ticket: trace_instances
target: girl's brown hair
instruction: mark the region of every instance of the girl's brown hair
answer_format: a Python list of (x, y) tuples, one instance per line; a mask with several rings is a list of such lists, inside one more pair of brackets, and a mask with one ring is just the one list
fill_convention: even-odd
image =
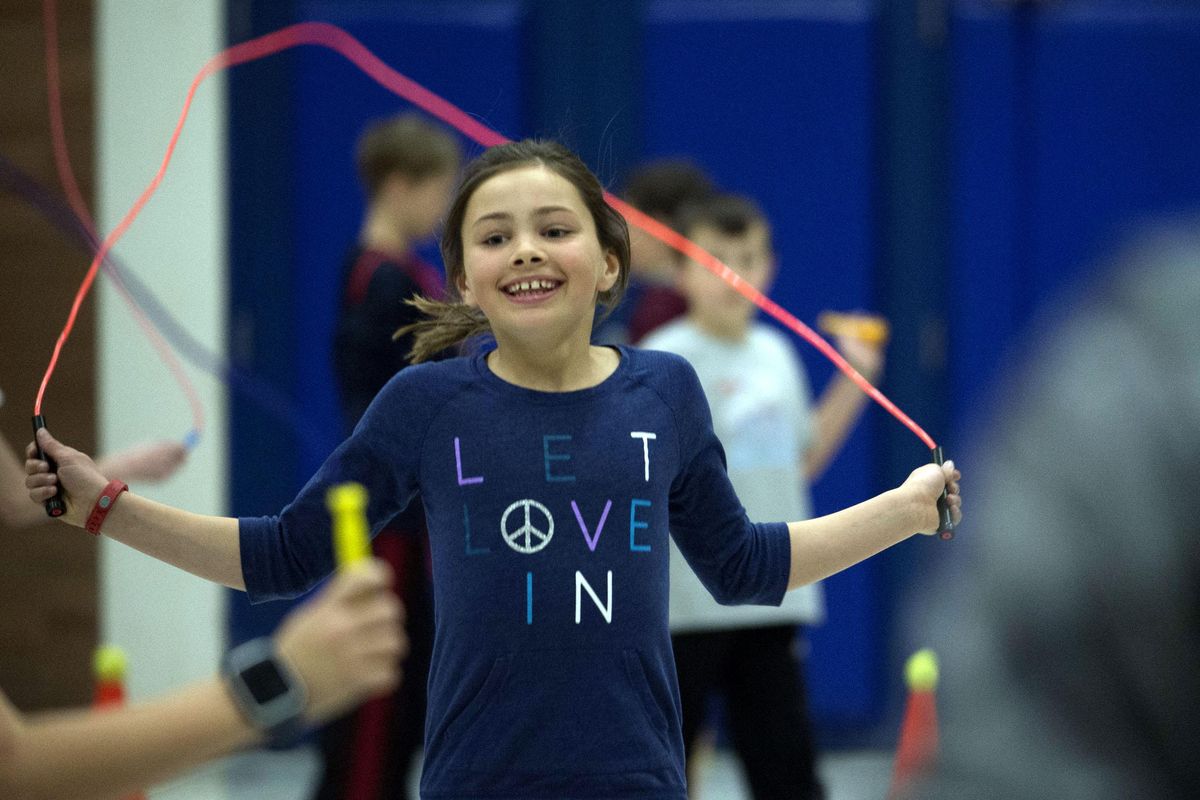
[(463, 230), (466, 207), (472, 195), (483, 183), (499, 174), (522, 167), (536, 165), (544, 166), (568, 181), (576, 188), (593, 219), (601, 249), (616, 254), (619, 264), (618, 278), (613, 287), (599, 294), (598, 302), (609, 312), (618, 304), (628, 282), (630, 259), (629, 234), (625, 219), (605, 201), (603, 189), (597, 178), (573, 152), (554, 141), (524, 140), (490, 148), (468, 165), (446, 219), (441, 240), (441, 251), (447, 275), (447, 301), (440, 301), (424, 297), (416, 297), (408, 302), (425, 314), (428, 318), (399, 329), (394, 337), (412, 333), (414, 341), (410, 357), (413, 363), (421, 362), (476, 337), (490, 332), (490, 325), (481, 311), (462, 302), (458, 287), (465, 273)]

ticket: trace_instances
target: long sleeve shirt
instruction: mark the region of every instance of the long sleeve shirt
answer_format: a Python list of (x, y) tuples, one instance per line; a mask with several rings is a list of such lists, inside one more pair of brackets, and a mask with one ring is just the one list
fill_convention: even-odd
[(687, 362), (675, 355), (622, 348), (619, 368), (596, 387), (552, 394), (513, 386), (489, 372), (485, 353), (405, 369), (382, 390), (356, 428), (280, 516), (239, 521), (244, 578), (253, 600), (293, 596), (311, 587), (334, 568), (324, 492), (333, 484), (354, 479), (368, 488), (370, 528), (376, 533), (416, 495), (423, 499), (432, 549), (436, 633), (430, 679), (422, 796), (430, 800), (461, 798), (686, 798), (678, 693), (668, 630), (669, 534), (714, 596), (724, 603), (780, 604), (786, 590), (791, 552), (785, 523), (751, 524), (730, 484), (700, 384)]

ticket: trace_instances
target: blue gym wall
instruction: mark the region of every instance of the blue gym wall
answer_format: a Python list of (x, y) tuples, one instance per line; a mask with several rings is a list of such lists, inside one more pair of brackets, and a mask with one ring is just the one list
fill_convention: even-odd
[[(948, 3), (939, 18), (903, 0), (714, 0), (313, 2), (229, 0), (231, 44), (303, 19), (325, 20), (346, 28), (388, 63), (509, 136), (549, 135), (571, 144), (614, 189), (628, 169), (649, 156), (688, 155), (708, 168), (724, 187), (756, 196), (773, 220), (781, 270), (772, 296), (807, 323), (823, 308), (864, 308), (889, 314), (895, 330), (882, 389), (953, 453), (970, 447), (963, 434), (1003, 360), (1017, 350), (1030, 317), (1084, 283), (1121, 230), (1143, 216), (1200, 203), (1200, 12), (1186, 3), (1065, 1), (1040, 8), (979, 0)], [(356, 234), (362, 208), (352, 163), (353, 139), (365, 121), (406, 107), (332, 52), (304, 48), (234, 70), (230, 76), (231, 354), (294, 398), (305, 430), (281, 423), (244, 397), (231, 395), (231, 512), (264, 514), (282, 507), (341, 433), (329, 368), (329, 347), (343, 253)], [(818, 733), (827, 746), (893, 742), (903, 696), (898, 663), (916, 643), (900, 641), (893, 611), (944, 543), (921, 538), (827, 581), (829, 622), (812, 633), (808, 674)], [(918, 440), (874, 407), (815, 492), (818, 512), (827, 512), (896, 483), (927, 455)], [(231, 592), (230, 636), (235, 642), (272, 627), (286, 604), (253, 607)], [(797, 347), (819, 388), (832, 368), (798, 339)]]
[(973, 408), (987, 401), (987, 386), (1005, 360), (1019, 355), (1024, 327), (1051, 302), (1067, 309), (1073, 291), (1103, 267), (1102, 258), (1138, 222), (1200, 204), (1200, 7), (1194, 3), (1112, 1), (1056, 4), (1044, 10), (1001, 11), (991, 2), (960, 3), (954, 21), (951, 52), (954, 113), (949, 120), (953, 156), (951, 309), (954, 422), (969, 422)]

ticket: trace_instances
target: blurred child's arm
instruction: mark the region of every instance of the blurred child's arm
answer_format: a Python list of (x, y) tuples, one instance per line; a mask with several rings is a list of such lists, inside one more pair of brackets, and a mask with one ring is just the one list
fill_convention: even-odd
[[(103, 534), (151, 556), (204, 578), (240, 590), (245, 589), (241, 566), (238, 520), (231, 518), (200, 515), (173, 508), (130, 493), (122, 493), (103, 522)], [(34, 445), (27, 447), (26, 484), (30, 499), (39, 505), (53, 494), (56, 486), (62, 486), (68, 511), (59, 519), (81, 528), (109, 480), (89, 456), (60, 443), (44, 429), (37, 431), (42, 449), (59, 464), (57, 474), (49, 472), (48, 464), (36, 458)]]
[(79, 710), (23, 719), (0, 693), (0, 744), (7, 739), (7, 746), (0, 753), (0, 794), (13, 800), (55, 797), (74, 800), (111, 798), (152, 785), (238, 747), (253, 743), (261, 735), (242, 718), (222, 682), (215, 678), (179, 691), (169, 698), (133, 707), (91, 713)]
[(955, 524), (961, 519), (961, 498), (958, 481), (961, 475), (948, 460), (942, 467), (930, 464), (916, 469), (901, 486), (843, 510), (823, 517), (790, 523), (791, 559), (788, 588), (793, 589), (825, 578), (851, 566), (919, 532), (931, 534), (938, 528), (937, 500), (944, 487), (949, 489), (948, 501)]
[(26, 527), (49, 520), (42, 507), (32, 504), (24, 487), (25, 475), (16, 451), (0, 434), (0, 522), (8, 526), (16, 528)]
[(187, 458), (187, 449), (181, 442), (164, 440), (134, 446), (117, 452), (100, 457), (97, 461), (97, 466), (101, 474), (128, 482), (137, 481), (158, 482), (171, 477)]
[[(43, 798), (74, 800), (117, 797), (152, 785), (235, 749), (260, 741), (264, 734), (247, 722), (224, 680), (214, 677), (147, 703), (99, 712), (71, 711), (24, 719), (0, 692), (0, 796), (8, 800)], [(305, 693), (304, 718), (309, 722), (323, 721), (373, 695), (392, 690), (401, 678), (400, 661), (408, 646), (401, 625), (403, 611), (391, 588), (391, 570), (385, 563), (375, 561), (336, 577), (319, 596), (291, 611), (273, 638), (275, 653), (293, 670)]]
[[(811, 444), (803, 455), (805, 476), (811, 482), (819, 477), (845, 442), (868, 402), (869, 398), (855, 383), (839, 371), (830, 381), (822, 395), (813, 414), (813, 436)], [(838, 336), (837, 343), (839, 351), (868, 381), (875, 382), (882, 369), (883, 357), (882, 344), (869, 342), (849, 336)]]

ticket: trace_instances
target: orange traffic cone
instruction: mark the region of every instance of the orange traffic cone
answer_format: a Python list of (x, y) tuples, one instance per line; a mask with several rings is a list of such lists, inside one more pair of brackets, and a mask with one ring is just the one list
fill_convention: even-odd
[[(93, 698), (93, 707), (100, 710), (123, 706), (126, 701), (125, 682), (127, 659), (123, 650), (117, 646), (108, 645), (97, 648), (93, 660), (93, 668), (95, 680), (95, 688)], [(146, 800), (145, 793), (137, 792), (126, 796), (123, 800)]]
[(899, 800), (905, 796), (915, 780), (928, 773), (936, 758), (938, 746), (938, 728), (935, 693), (938, 677), (938, 663), (933, 650), (923, 649), (913, 654), (907, 662), (905, 672), (909, 693), (894, 765), (892, 782), (888, 794), (889, 800)]

